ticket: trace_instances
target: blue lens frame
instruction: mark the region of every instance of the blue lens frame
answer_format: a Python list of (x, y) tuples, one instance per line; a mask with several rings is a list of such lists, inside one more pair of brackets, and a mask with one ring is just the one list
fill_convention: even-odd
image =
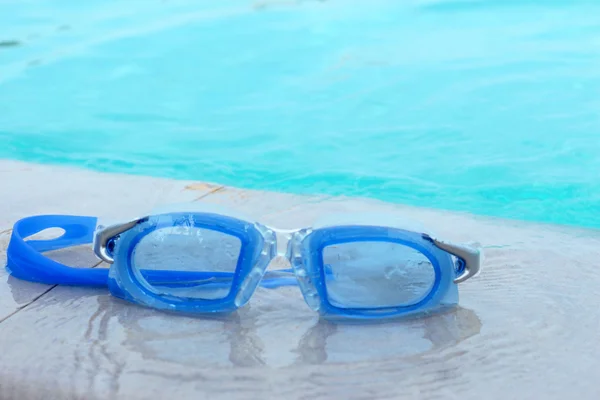
[[(337, 226), (318, 229), (295, 238), (296, 248), (291, 250), (290, 261), (300, 281), (300, 285), (306, 301), (314, 310), (325, 316), (336, 317), (348, 317), (361, 319), (382, 318), (389, 318), (451, 306), (458, 303), (458, 290), (454, 280), (456, 276), (456, 268), (451, 255), (435, 246), (428, 236), (414, 232), (394, 228), (371, 226)], [(323, 251), (327, 246), (352, 242), (367, 242), (373, 242), (377, 241), (400, 244), (415, 249), (427, 257), (435, 271), (435, 280), (432, 287), (427, 295), (415, 304), (393, 307), (354, 308), (344, 308), (332, 305), (328, 298), (323, 257)]]
[[(258, 285), (269, 263), (274, 256), (274, 240), (270, 240), (266, 249), (268, 254), (262, 254), (268, 235), (260, 231), (255, 224), (222, 215), (203, 213), (172, 213), (148, 217), (131, 229), (121, 234), (114, 250), (114, 263), (109, 274), (108, 285), (112, 294), (117, 297), (140, 304), (164, 310), (186, 313), (215, 313), (230, 312), (245, 304)], [(133, 250), (141, 240), (155, 230), (175, 226), (186, 226), (213, 230), (236, 237), (240, 240), (241, 245), (237, 263), (228, 295), (219, 299), (208, 299), (188, 298), (157, 294), (149, 284), (140, 279), (139, 272), (132, 265)], [(173, 279), (182, 273), (186, 275), (212, 275), (216, 273), (199, 273), (180, 271), (153, 271), (153, 278), (169, 277)]]
[[(135, 303), (163, 310), (189, 314), (203, 314), (231, 312), (246, 304), (258, 286), (274, 288), (293, 284), (299, 286), (308, 306), (328, 318), (374, 319), (391, 318), (425, 312), (435, 311), (456, 305), (458, 301), (457, 284), (477, 274), (479, 270), (480, 251), (466, 246), (440, 241), (425, 234), (391, 227), (359, 224), (302, 229), (286, 233), (288, 259), (293, 269), (266, 272), (266, 268), (277, 253), (276, 230), (254, 222), (212, 212), (175, 212), (152, 215), (109, 227), (97, 226), (97, 218), (59, 215), (34, 216), (18, 221), (14, 226), (7, 253), (7, 269), (11, 275), (21, 279), (50, 284), (93, 286), (108, 286), (114, 296)], [(344, 308), (329, 301), (322, 251), (328, 246), (353, 242), (383, 242), (399, 244), (418, 251), (429, 260), (435, 273), (435, 279), (428, 293), (413, 304), (367, 308)], [(137, 270), (132, 263), (133, 251), (142, 239), (158, 229), (181, 226), (213, 230), (238, 238), (241, 244), (235, 272), (224, 272), (157, 270)], [(231, 277), (229, 293), (222, 298), (211, 299), (177, 296), (158, 292), (150, 283), (159, 281), (179, 284), (212, 277)], [(110, 269), (72, 268), (45, 257), (40, 253), (88, 243), (93, 241), (96, 254), (102, 259), (112, 264)], [(30, 236), (49, 228), (61, 228), (66, 231), (62, 236), (49, 240), (25, 240)]]

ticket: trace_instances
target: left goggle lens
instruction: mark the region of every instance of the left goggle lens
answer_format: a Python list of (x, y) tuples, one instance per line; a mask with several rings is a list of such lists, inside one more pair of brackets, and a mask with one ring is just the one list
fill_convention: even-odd
[(230, 292), (241, 249), (241, 242), (239, 238), (219, 231), (191, 226), (171, 226), (153, 230), (147, 234), (136, 244), (131, 256), (131, 264), (135, 274), (140, 281), (149, 287), (158, 295), (207, 300), (220, 299), (226, 297)]

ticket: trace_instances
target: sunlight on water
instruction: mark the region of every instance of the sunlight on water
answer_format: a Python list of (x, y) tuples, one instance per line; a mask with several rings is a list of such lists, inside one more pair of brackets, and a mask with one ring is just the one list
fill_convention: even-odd
[(395, 202), (514, 218), (600, 227), (600, 99), (600, 4), (592, 1), (303, 1), (227, 1), (215, 2), (168, 1), (119, 3), (87, 2), (65, 8), (57, 2), (3, 3), (0, 11), (0, 157), (47, 163), (58, 163), (109, 171), (211, 181), (244, 187), (302, 193), (320, 193), (368, 196)]

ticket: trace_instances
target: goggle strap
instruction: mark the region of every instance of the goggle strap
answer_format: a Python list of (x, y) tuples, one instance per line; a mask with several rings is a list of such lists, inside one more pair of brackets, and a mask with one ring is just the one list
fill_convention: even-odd
[[(92, 243), (97, 222), (97, 217), (62, 215), (42, 215), (24, 218), (15, 223), (7, 251), (7, 263), (6, 267), (12, 275), (18, 278), (48, 284), (57, 284), (95, 286), (107, 286), (108, 270), (83, 267), (70, 267), (53, 260), (43, 255), (43, 252), (58, 250), (70, 247)], [(64, 234), (56, 238), (45, 240), (26, 240), (26, 238), (51, 228), (59, 228), (65, 230)]]

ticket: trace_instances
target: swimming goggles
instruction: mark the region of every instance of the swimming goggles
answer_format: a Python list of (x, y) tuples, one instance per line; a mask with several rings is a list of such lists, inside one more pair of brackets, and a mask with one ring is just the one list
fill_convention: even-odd
[[(427, 233), (365, 222), (314, 225), (310, 228), (283, 231), (266, 226), (252, 220), (212, 211), (173, 211), (153, 214), (110, 225), (99, 225), (96, 217), (57, 215), (43, 215), (24, 218), (15, 224), (7, 252), (7, 271), (16, 278), (49, 284), (93, 286), (108, 286), (112, 295), (131, 302), (158, 309), (191, 314), (229, 313), (246, 304), (259, 285), (266, 288), (295, 285), (299, 287), (308, 306), (325, 317), (365, 319), (398, 317), (456, 305), (458, 301), (457, 285), (480, 272), (481, 252), (473, 247), (442, 241)], [(44, 252), (92, 243), (97, 257), (111, 265), (109, 269), (68, 267), (44, 256)], [(48, 228), (62, 228), (64, 234), (52, 240), (24, 240)], [(285, 255), (291, 265), (291, 269), (267, 271), (267, 266), (278, 255)]]

